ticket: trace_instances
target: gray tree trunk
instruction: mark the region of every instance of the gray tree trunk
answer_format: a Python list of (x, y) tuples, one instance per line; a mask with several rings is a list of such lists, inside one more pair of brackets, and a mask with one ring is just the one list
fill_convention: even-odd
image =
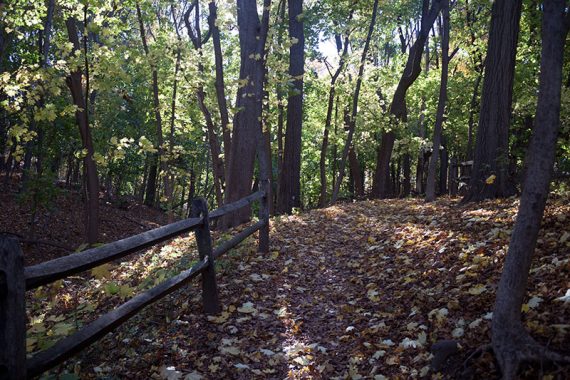
[[(431, 28), (441, 8), (442, 0), (434, 0), (428, 13), (426, 10), (429, 0), (424, 0), (423, 12), (420, 31), (416, 40), (409, 50), (408, 59), (405, 67), (393, 97), (389, 112), (398, 120), (403, 122), (407, 122), (407, 115), (406, 94), (407, 90), (415, 81), (421, 72), (421, 64), (424, 47)], [(380, 198), (384, 198), (388, 196), (390, 192), (390, 182), (389, 169), (392, 152), (396, 136), (394, 131), (387, 132), (383, 131), (381, 137), (380, 147), (378, 151), (372, 191), (372, 196)]]
[(277, 201), (277, 213), (292, 213), (292, 208), (301, 206), (300, 191), (300, 179), (302, 132), (303, 108), (303, 86), (304, 64), (304, 24), (302, 20), (303, 0), (288, 0), (289, 20), (289, 38), (297, 41), (290, 46), (289, 74), (293, 82), (293, 88), (288, 99), (287, 120), (282, 171), (280, 172), (279, 191)]
[(545, 0), (542, 28), (542, 46), (539, 91), (534, 130), (526, 155), (527, 171), (520, 204), (496, 298), (492, 324), (492, 344), (494, 352), (502, 370), (504, 379), (516, 378), (518, 367), (522, 361), (544, 359), (536, 354), (542, 352), (525, 331), (521, 319), (521, 308), (526, 291), (529, 272), (548, 194), (555, 156), (556, 144), (560, 121), (563, 52), (570, 19), (565, 14), (565, 0)]
[[(236, 107), (239, 111), (234, 117), (233, 135), (228, 166), (228, 173), (225, 199), (226, 203), (235, 201), (247, 195), (251, 192), (255, 158), (257, 150), (257, 141), (261, 135), (261, 122), (265, 59), (264, 55), (269, 19), (269, 10), (272, 0), (264, 0), (263, 13), (260, 21), (255, 0), (237, 0), (237, 17), (239, 32), (240, 48), (240, 79), (245, 84), (238, 89)], [(250, 219), (251, 213), (249, 207), (245, 207), (221, 220), (220, 227), (225, 228), (238, 225)]]
[(515, 194), (516, 190), (509, 176), (508, 144), (511, 113), (512, 94), (516, 52), (522, 0), (498, 0), (493, 3), (481, 104), (474, 156), (474, 162), (468, 194), (463, 198), (464, 202), (500, 197), (507, 197)]

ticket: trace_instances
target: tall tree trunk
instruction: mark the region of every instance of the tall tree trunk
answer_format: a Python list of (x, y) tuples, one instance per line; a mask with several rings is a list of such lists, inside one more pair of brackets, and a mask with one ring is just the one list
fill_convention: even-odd
[(479, 88), (483, 75), (484, 66), (481, 66), (480, 70), (475, 81), (473, 93), (471, 98), (469, 114), (468, 125), (467, 155), (466, 156), (467, 160), (473, 160), (473, 132), (475, 124), (475, 118), (479, 103), (478, 98)]
[[(276, 87), (277, 99), (277, 110), (278, 114), (277, 127), (277, 133), (276, 137), (277, 141), (277, 164), (276, 183), (273, 202), (274, 204), (274, 209), (276, 208), (280, 185), (280, 179), (283, 168), (283, 136), (285, 117), (285, 108), (283, 103), (284, 93), (283, 84), (278, 83)], [(277, 32), (277, 46), (281, 48), (286, 29), (284, 19), (285, 21), (286, 0), (280, 0), (278, 4), (277, 19), (276, 24), (280, 25)]]
[[(208, 141), (210, 146), (210, 150), (212, 162), (215, 192), (216, 196), (216, 201), (219, 207), (223, 204), (223, 194), (222, 189), (224, 181), (224, 165), (221, 156), (220, 146), (216, 132), (216, 128), (211, 113), (206, 104), (206, 96), (202, 82), (200, 82), (197, 88), (196, 93), (199, 107), (205, 119), (208, 133)], [(186, 13), (184, 17), (187, 30), (193, 45), (198, 53), (198, 71), (201, 77), (205, 76), (203, 62), (203, 54), (202, 49), (203, 43), (200, 24), (200, 15), (199, 0), (194, 0), (191, 6)], [(190, 21), (190, 14), (194, 10), (194, 26)]]
[(404, 198), (410, 196), (411, 190), (411, 161), (410, 154), (407, 153), (403, 155), (402, 166), (403, 177), (402, 190), (399, 196)]
[(448, 192), (448, 187), (447, 182), (449, 162), (449, 156), (447, 147), (446, 136), (442, 134), (441, 145), (440, 159), (439, 172), (439, 178), (438, 195), (446, 195)]
[[(217, 25), (217, 7), (215, 1), (211, 0), (209, 4), (209, 18), (208, 16), (209, 30), (212, 35), (214, 49), (215, 65), (215, 74), (216, 78), (215, 82), (216, 96), (219, 109), (223, 138), (223, 149), (227, 156), (231, 149), (231, 139), (226, 95), (225, 90), (223, 63), (223, 57), (221, 47), (220, 29)], [(226, 161), (226, 172), (225, 177), (227, 177), (227, 158)]]
[(557, 135), (560, 124), (561, 90), (564, 43), (570, 24), (570, 18), (565, 12), (566, 4), (565, 0), (547, 0), (543, 2), (544, 10), (542, 25), (542, 46), (539, 91), (534, 130), (526, 157), (528, 173), (525, 178), (521, 200), (504, 267), (499, 284), (492, 320), (492, 344), (495, 355), (503, 373), (503, 379), (509, 380), (516, 378), (519, 365), (524, 360), (535, 360), (542, 363), (543, 359), (552, 359), (555, 355), (549, 354), (531, 338), (525, 330), (521, 318), (521, 308), (526, 291), (529, 272), (549, 190), (555, 156)]
[(332, 157), (331, 174), (332, 181), (331, 185), (333, 190), (335, 188), (336, 178), (338, 167), (337, 169), (338, 163), (338, 147), (336, 143), (336, 138), (338, 135), (338, 115), (339, 95), (336, 95), (335, 107), (334, 126), (334, 138), (335, 136), (334, 142), (332, 146), (331, 153)]
[(481, 104), (473, 167), (468, 194), (464, 197), (463, 202), (476, 201), (491, 198), (512, 196), (516, 191), (514, 185), (509, 177), (508, 143), (515, 61), (522, 1), (518, 0), (498, 0), (493, 3)]
[[(178, 79), (181, 63), (181, 50), (182, 40), (178, 26), (177, 16), (176, 15), (174, 5), (171, 3), (171, 12), (174, 28), (177, 36), (176, 55), (171, 104), (170, 127), (168, 139), (169, 143), (168, 147), (169, 155), (169, 160), (173, 159), (174, 148), (175, 140), (174, 142), (175, 128), (178, 83)], [(174, 199), (173, 194), (175, 181), (175, 177), (172, 168), (171, 163), (168, 168), (168, 173), (166, 174), (164, 183), (165, 187), (165, 193), (168, 203), (168, 218), (169, 222), (173, 222), (173, 209)]]
[[(87, 97), (89, 93), (89, 76), (87, 70), (85, 74), (86, 79), (86, 88), (84, 94), (82, 79), (82, 73), (80, 68), (76, 66), (66, 79), (66, 83), (71, 93), (74, 104), (77, 108), (75, 115), (82, 142), (82, 146), (87, 152), (83, 160), (86, 187), (85, 220), (86, 236), (88, 244), (93, 244), (97, 242), (99, 237), (99, 183), (97, 172), (97, 167), (93, 157), (94, 150), (91, 132), (89, 125)], [(79, 52), (81, 49), (75, 19), (70, 18), (66, 20), (66, 26), (69, 40), (72, 44), (75, 52)], [(84, 41), (85, 49), (87, 46), (86, 35)]]
[[(415, 190), (418, 195), (422, 194), (425, 190), (424, 183), (424, 163), (425, 152), (423, 148), (421, 148), (418, 156), (416, 172), (416, 179)], [(426, 123), (425, 119), (426, 99), (424, 94), (421, 100), (421, 111), (418, 123), (418, 136), (423, 140), (426, 136)], [(429, 71), (429, 65), (430, 61), (429, 52), (429, 35), (426, 40), (425, 47), (425, 77), (427, 78)]]
[[(339, 49), (340, 56), (338, 68), (331, 77), (326, 117), (320, 155), (320, 160), (319, 164), (320, 172), (320, 181), (321, 187), (320, 191), (319, 206), (324, 207), (327, 201), (327, 187), (326, 164), (326, 160), (329, 141), (329, 132), (332, 121), (334, 100), (336, 92), (335, 86), (336, 82), (342, 71), (345, 62), (348, 49), (349, 40), (348, 31), (342, 48), (342, 53)], [(353, 11), (350, 12), (349, 21), (352, 19)], [(343, 43), (341, 42), (337, 42), (337, 47)], [(342, 41), (339, 34), (337, 40)]]
[(349, 164), (351, 172), (351, 176), (354, 182), (354, 196), (357, 198), (362, 198), (364, 195), (364, 190), (363, 183), (364, 183), (362, 175), (359, 161), (355, 150), (354, 145), (351, 145), (349, 153)]
[[(164, 170), (164, 164), (161, 159), (163, 151), (162, 117), (161, 117), (159, 96), (158, 77), (158, 72), (155, 64), (151, 61), (149, 61), (152, 75), (153, 112), (154, 111), (156, 130), (156, 147), (157, 153), (153, 154), (148, 177), (145, 201), (145, 205), (152, 206), (156, 203), (156, 195), (157, 181), (161, 171)], [(145, 54), (148, 58), (150, 54), (146, 36), (145, 28), (139, 3), (137, 1), (136, 6), (137, 16), (142, 43)]]
[(436, 197), (436, 174), (437, 164), (439, 159), (445, 108), (447, 100), (448, 66), (449, 68), (449, 35), (450, 31), (449, 18), (449, 0), (443, 0), (442, 5), (443, 24), (441, 30), (441, 51), (442, 57), (441, 77), (438, 104), (436, 115), (436, 120), (433, 135), (433, 151), (429, 161), (428, 176), (427, 180), (425, 201), (430, 202), (434, 201)]
[(366, 59), (368, 52), (372, 35), (373, 33), (376, 21), (378, 5), (378, 0), (375, 0), (373, 6), (372, 15), (364, 47), (360, 61), (359, 69), (353, 99), (351, 118), (350, 118), (348, 135), (344, 146), (340, 163), (338, 177), (335, 184), (331, 198), (331, 203), (335, 203), (337, 201), (340, 189), (345, 173), (346, 162), (349, 154), (349, 150), (352, 144), (352, 140), (356, 127), (356, 120), (358, 109), (358, 103)]
[(280, 176), (280, 183), (277, 201), (277, 212), (291, 214), (292, 208), (301, 206), (300, 189), (301, 150), (302, 136), (303, 104), (304, 47), (304, 35), (302, 13), (303, 0), (288, 0), (289, 22), (289, 38), (296, 42), (291, 45), (290, 50), (289, 75), (293, 81), (293, 89), (288, 99), (287, 118), (283, 163), (283, 167)]
[[(430, 0), (424, 0), (424, 10), (422, 17), (421, 26), (418, 36), (416, 40), (409, 50), (408, 59), (405, 67), (393, 97), (389, 112), (394, 116), (396, 120), (403, 122), (407, 122), (407, 116), (406, 93), (409, 87), (415, 82), (421, 71), (421, 63), (425, 44), (432, 26), (440, 11), (442, 0), (433, 0), (429, 13), (425, 11), (427, 8), (426, 4)], [(373, 197), (383, 198), (387, 197), (389, 193), (389, 166), (396, 135), (394, 131), (382, 131), (380, 148), (378, 152), (376, 163), (376, 169), (372, 191)]]
[[(251, 142), (257, 142), (261, 134), (261, 121), (265, 58), (264, 54), (267, 35), (271, 0), (264, 0), (263, 13), (260, 21), (255, 0), (237, 0), (237, 17), (239, 32), (240, 48), (240, 80), (245, 84), (238, 89), (236, 105), (238, 111), (234, 117), (234, 124), (225, 197), (225, 202), (233, 202), (249, 194), (251, 189), (256, 151), (258, 150), (257, 144)], [(222, 229), (240, 224), (250, 219), (250, 207), (245, 207), (225, 218), (221, 223)]]

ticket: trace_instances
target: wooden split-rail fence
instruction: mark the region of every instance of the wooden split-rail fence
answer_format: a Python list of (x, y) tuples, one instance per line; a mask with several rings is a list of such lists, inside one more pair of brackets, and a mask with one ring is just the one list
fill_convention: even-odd
[[(260, 190), (235, 202), (222, 206), (209, 214), (206, 201), (200, 198), (193, 201), (191, 218), (186, 219), (102, 246), (32, 266), (24, 267), (22, 253), (18, 241), (8, 236), (0, 237), (0, 379), (19, 380), (37, 376), (70, 358), (125, 322), (144, 308), (183, 286), (201, 273), (203, 311), (207, 314), (216, 314), (221, 310), (216, 283), (215, 260), (254, 233), (259, 230), (259, 252), (269, 252), (269, 182), (265, 181), (260, 184)], [(148, 290), (141, 293), (67, 337), (30, 358), (26, 359), (26, 325), (25, 292), (126, 256), (193, 230), (195, 234), (200, 260), (192, 267)], [(212, 245), (209, 222), (252, 204), (259, 199), (259, 220), (215, 248)]]

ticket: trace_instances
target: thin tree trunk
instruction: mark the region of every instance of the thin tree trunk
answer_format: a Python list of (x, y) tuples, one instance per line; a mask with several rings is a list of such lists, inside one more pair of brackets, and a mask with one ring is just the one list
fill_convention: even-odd
[[(73, 70), (66, 79), (67, 86), (70, 90), (74, 104), (77, 108), (75, 113), (76, 121), (80, 132), (83, 148), (88, 152), (83, 159), (86, 187), (86, 202), (85, 207), (86, 233), (87, 243), (92, 244), (97, 243), (99, 236), (99, 182), (97, 172), (97, 167), (93, 157), (94, 150), (91, 132), (89, 125), (87, 97), (89, 93), (89, 81), (88, 64), (85, 68), (86, 85), (85, 94), (83, 90), (82, 77), (82, 72), (78, 67)], [(69, 41), (73, 44), (73, 48), (76, 52), (81, 50), (75, 19), (69, 18), (66, 23)], [(87, 48), (86, 35), (84, 38), (84, 47)], [(87, 64), (87, 55), (85, 58)]]
[(411, 159), (410, 154), (407, 153), (403, 155), (402, 169), (403, 175), (402, 193), (400, 193), (400, 197), (406, 198), (410, 196), (411, 190)]
[(337, 95), (335, 103), (334, 130), (334, 135), (335, 139), (331, 150), (332, 150), (331, 178), (332, 178), (331, 188), (334, 189), (335, 187), (337, 173), (338, 167), (337, 169), (338, 159), (338, 147), (336, 143), (336, 138), (338, 135), (338, 115), (339, 95)]
[(339, 172), (331, 198), (331, 203), (335, 203), (337, 201), (345, 170), (346, 163), (356, 126), (356, 120), (358, 109), (358, 102), (364, 69), (365, 63), (376, 21), (378, 5), (378, 0), (375, 0), (373, 7), (371, 20), (368, 31), (363, 52), (361, 57), (355, 91), (353, 97), (352, 111), (348, 134), (343, 151), (339, 167)]
[[(210, 32), (212, 33), (212, 37), (214, 49), (216, 82), (215, 82), (216, 94), (220, 115), (224, 146), (223, 149), (226, 154), (231, 151), (231, 140), (227, 102), (225, 91), (223, 64), (223, 57), (221, 48), (220, 31), (217, 25), (217, 7), (215, 1), (211, 0), (209, 4), (209, 15), (208, 19)], [(226, 172), (225, 177), (227, 177), (227, 158), (226, 161)]]
[[(196, 90), (196, 96), (198, 100), (198, 104), (206, 122), (212, 162), (216, 201), (219, 207), (223, 204), (223, 194), (222, 190), (224, 182), (224, 164), (221, 155), (220, 145), (218, 139), (214, 122), (211, 113), (206, 104), (206, 95), (201, 81)], [(194, 0), (193, 4), (186, 13), (184, 17), (187, 30), (193, 45), (198, 53), (198, 71), (201, 77), (205, 76), (203, 62), (202, 44), (203, 46), (200, 23), (199, 0)], [(193, 9), (194, 13), (194, 22), (193, 29), (190, 20), (190, 15)]]
[[(158, 151), (152, 155), (146, 191), (145, 204), (149, 206), (154, 206), (156, 201), (156, 195), (157, 181), (161, 171), (165, 168), (161, 158), (163, 149), (162, 119), (160, 111), (159, 91), (158, 82), (158, 72), (154, 63), (149, 61), (152, 74), (152, 82), (153, 104), (156, 128), (156, 144), (155, 149)], [(145, 54), (148, 58), (150, 54), (147, 42), (145, 27), (139, 3), (137, 1), (136, 6), (137, 16), (142, 43)]]
[(446, 136), (442, 134), (441, 145), (442, 149), (440, 155), (439, 183), (438, 190), (440, 195), (446, 195), (448, 192), (447, 177), (449, 176), (447, 175), (449, 164), (449, 156), (447, 148)]
[[(277, 123), (277, 143), (278, 147), (277, 152), (277, 162), (276, 185), (276, 190), (274, 193), (274, 207), (276, 207), (278, 195), (280, 192), (280, 180), (283, 167), (283, 136), (285, 116), (285, 109), (283, 103), (283, 96), (284, 94), (283, 85), (278, 83), (276, 87), (277, 99), (278, 120)], [(284, 25), (286, 0), (280, 0), (278, 7), (278, 14), (277, 25)], [(277, 33), (277, 47), (282, 47), (283, 37), (285, 33), (285, 27), (280, 26)]]
[[(424, 161), (425, 153), (423, 148), (421, 148), (418, 156), (416, 172), (416, 183), (415, 190), (418, 195), (420, 195), (425, 192), (424, 181)], [(418, 136), (423, 140), (426, 136), (425, 114), (426, 102), (425, 94), (421, 100), (421, 110), (420, 117), (418, 123)], [(429, 35), (426, 40), (425, 47), (425, 77), (427, 78), (429, 71), (429, 65), (430, 61), (429, 52)]]
[(484, 67), (482, 66), (480, 70), (476, 79), (470, 105), (468, 124), (468, 130), (467, 153), (467, 160), (473, 160), (473, 133), (475, 125), (475, 118), (478, 108), (478, 98), (479, 88), (481, 81), (483, 77), (483, 73)]
[[(430, 0), (424, 0), (424, 11), (422, 16), (421, 27), (418, 36), (416, 40), (409, 50), (408, 59), (405, 67), (395, 92), (390, 107), (390, 113), (394, 116), (396, 120), (403, 122), (407, 122), (407, 116), (406, 93), (409, 87), (415, 82), (421, 71), (421, 65), (423, 50), (431, 28), (440, 11), (442, 0), (434, 0), (428, 13), (426, 4)], [(382, 131), (380, 148), (378, 151), (372, 194), (374, 197), (383, 198), (387, 197), (389, 193), (389, 171), (390, 161), (396, 136), (394, 131)]]
[(442, 60), (441, 77), (438, 104), (436, 115), (436, 119), (433, 136), (433, 151), (429, 161), (428, 176), (427, 180), (425, 201), (430, 202), (434, 201), (436, 197), (436, 190), (435, 188), (437, 164), (439, 159), (445, 109), (447, 100), (448, 66), (449, 68), (449, 35), (450, 31), (449, 18), (449, 0), (443, 0), (442, 8), (443, 22), (441, 30), (441, 48)]
[(492, 347), (503, 374), (503, 379), (509, 380), (517, 377), (517, 371), (522, 360), (535, 360), (542, 363), (546, 356), (543, 349), (525, 331), (521, 318), (521, 309), (526, 291), (529, 273), (548, 194), (555, 156), (557, 136), (560, 125), (561, 92), (563, 56), (565, 40), (570, 24), (570, 18), (565, 12), (565, 0), (545, 0), (544, 5), (539, 92), (534, 129), (526, 157), (528, 173), (525, 178), (523, 192), (504, 267), (498, 287), (492, 322)]
[[(321, 148), (319, 167), (320, 169), (320, 181), (321, 185), (319, 203), (319, 207), (325, 207), (327, 200), (327, 187), (326, 164), (326, 159), (329, 142), (329, 132), (332, 121), (334, 100), (336, 92), (335, 86), (336, 82), (342, 71), (346, 58), (349, 42), (348, 32), (345, 37), (342, 52), (339, 51), (340, 55), (339, 65), (336, 71), (331, 77), (327, 107), (327, 111)], [(352, 10), (348, 19), (351, 20), (354, 12)], [(339, 35), (337, 40), (341, 41)], [(342, 43), (337, 43), (338, 45)]]
[[(176, 58), (173, 83), (173, 87), (171, 105), (169, 140), (169, 159), (172, 160), (173, 156), (175, 128), (177, 95), (178, 85), (178, 79), (181, 63), (181, 47), (182, 41), (178, 26), (177, 18), (175, 12), (174, 5), (171, 3), (171, 13), (177, 37)], [(164, 180), (165, 189), (168, 205), (168, 219), (169, 223), (173, 221), (173, 204), (174, 200), (173, 193), (175, 180), (171, 165), (169, 165), (168, 172), (165, 176), (165, 182)]]
[(360, 164), (355, 150), (353, 145), (352, 145), (349, 152), (349, 163), (351, 172), (351, 176), (354, 182), (354, 196), (357, 198), (362, 198), (364, 195), (363, 180), (360, 168)]

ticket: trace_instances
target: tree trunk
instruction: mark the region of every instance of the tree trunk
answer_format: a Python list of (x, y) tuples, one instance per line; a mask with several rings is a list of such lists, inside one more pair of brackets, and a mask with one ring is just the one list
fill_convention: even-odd
[(346, 162), (348, 157), (350, 148), (352, 144), (352, 140), (356, 127), (356, 120), (358, 109), (358, 103), (366, 59), (368, 52), (372, 35), (373, 33), (376, 21), (378, 5), (379, 0), (375, 0), (373, 6), (372, 15), (364, 47), (360, 61), (359, 69), (353, 99), (351, 118), (350, 118), (348, 135), (344, 146), (340, 163), (338, 177), (335, 184), (331, 198), (331, 204), (337, 201), (340, 189), (345, 173)]
[[(244, 84), (238, 89), (236, 104), (238, 111), (234, 117), (233, 135), (229, 160), (229, 166), (225, 196), (225, 203), (233, 202), (249, 194), (251, 189), (257, 144), (251, 142), (256, 142), (260, 136), (265, 58), (264, 55), (266, 38), (268, 29), (270, 0), (264, 0), (263, 13), (261, 21), (257, 12), (257, 5), (255, 0), (237, 0), (237, 12), (240, 46), (240, 80)], [(220, 221), (221, 227), (226, 228), (240, 224), (250, 219), (250, 207), (245, 207)]]
[[(429, 35), (430, 29), (438, 15), (441, 7), (442, 0), (434, 0), (428, 13), (425, 10), (427, 9), (426, 4), (429, 0), (424, 0), (424, 4), (420, 31), (416, 40), (409, 50), (408, 59), (402, 75), (394, 94), (390, 108), (390, 113), (394, 116), (396, 120), (403, 122), (407, 121), (406, 91), (415, 82), (421, 71), (421, 64), (425, 43)], [(372, 196), (380, 198), (384, 198), (388, 196), (389, 192), (389, 165), (396, 136), (394, 131), (382, 131), (380, 148), (377, 156), (376, 169), (372, 191)]]
[(448, 66), (449, 68), (449, 35), (450, 31), (449, 18), (449, 0), (443, 0), (442, 6), (443, 22), (443, 26), (441, 30), (441, 42), (442, 60), (441, 77), (438, 104), (433, 136), (433, 152), (430, 158), (428, 172), (428, 177), (426, 187), (426, 194), (425, 201), (430, 202), (434, 201), (436, 197), (436, 193), (435, 188), (437, 163), (439, 159), (445, 109), (447, 100)]
[[(155, 64), (149, 61), (149, 63), (152, 73), (153, 112), (154, 111), (156, 130), (156, 147), (157, 153), (153, 155), (148, 178), (146, 195), (145, 200), (145, 204), (153, 207), (156, 201), (156, 193), (157, 183), (160, 172), (164, 170), (164, 164), (161, 159), (163, 150), (162, 117), (161, 118), (158, 81), (158, 72)], [(137, 1), (136, 8), (137, 16), (142, 43), (145, 54), (148, 58), (150, 54), (146, 36), (145, 28), (139, 3)]]
[(363, 179), (358, 158), (355, 150), (353, 145), (352, 145), (349, 152), (349, 163), (351, 172), (351, 176), (354, 182), (354, 195), (356, 198), (360, 198), (364, 197)]
[[(206, 104), (206, 95), (201, 81), (197, 87), (196, 93), (198, 104), (206, 122), (209, 143), (212, 162), (215, 192), (216, 196), (216, 201), (219, 207), (223, 204), (223, 194), (222, 189), (224, 181), (224, 164), (221, 158), (221, 152), (215, 125), (211, 113)], [(202, 49), (203, 43), (200, 24), (200, 15), (199, 0), (194, 0), (191, 6), (185, 14), (184, 19), (189, 36), (195, 49), (198, 53), (198, 72), (204, 78), (205, 74), (203, 63), (203, 54)], [(194, 10), (194, 26), (190, 21), (190, 14)]]
[(439, 179), (438, 194), (443, 196), (448, 193), (447, 175), (449, 164), (449, 157), (445, 135), (442, 136), (442, 141), (440, 157), (439, 175)]
[[(86, 201), (85, 205), (86, 209), (85, 225), (87, 242), (92, 245), (98, 241), (99, 233), (98, 229), (99, 221), (99, 183), (96, 164), (93, 158), (94, 150), (87, 109), (88, 105), (86, 99), (89, 89), (87, 80), (86, 94), (83, 90), (82, 77), (82, 73), (79, 68), (75, 68), (66, 79), (66, 83), (71, 93), (74, 104), (77, 108), (75, 115), (77, 124), (80, 132), (83, 148), (87, 153), (83, 159), (86, 187)], [(73, 45), (74, 52), (81, 50), (75, 19), (70, 18), (66, 20), (66, 24), (69, 40)], [(87, 72), (85, 77), (88, 78)]]
[(481, 108), (474, 155), (474, 164), (468, 194), (464, 197), (463, 202), (476, 201), (491, 198), (512, 196), (517, 191), (509, 177), (508, 142), (511, 113), (512, 91), (515, 66), (515, 60), (522, 1), (498, 0), (493, 3), (481, 104)]
[(475, 83), (470, 105), (468, 124), (468, 131), (467, 152), (466, 157), (468, 161), (473, 159), (473, 133), (475, 122), (475, 118), (479, 102), (478, 101), (478, 96), (480, 83), (483, 77), (484, 66), (482, 66), (477, 76)]
[(283, 163), (283, 167), (280, 176), (280, 183), (277, 201), (277, 212), (290, 214), (293, 208), (301, 207), (300, 198), (300, 178), (303, 108), (304, 43), (304, 34), (302, 16), (302, 0), (288, 0), (289, 22), (289, 38), (297, 41), (290, 46), (289, 76), (293, 81), (293, 88), (288, 99), (287, 118)]
[(503, 373), (503, 379), (516, 379), (519, 364), (523, 361), (532, 359), (539, 361), (553, 356), (545, 356), (544, 352), (525, 331), (521, 319), (521, 308), (526, 291), (529, 272), (549, 190), (549, 186), (554, 164), (557, 136), (560, 123), (562, 72), (564, 44), (570, 23), (570, 17), (565, 17), (565, 0), (545, 0), (544, 5), (539, 92), (534, 130), (527, 153), (528, 170), (517, 216), (499, 285), (494, 310), (492, 324), (492, 347)]
[(406, 153), (403, 157), (402, 167), (403, 177), (402, 192), (400, 193), (400, 197), (404, 197), (404, 198), (409, 196), (411, 192), (411, 162), (410, 155)]
[[(220, 31), (217, 25), (217, 7), (215, 1), (213, 0), (209, 2), (209, 15), (208, 19), (210, 31), (212, 33), (212, 37), (214, 49), (215, 65), (215, 72), (216, 76), (215, 85), (217, 101), (219, 109), (224, 144), (223, 148), (226, 155), (231, 149), (231, 138), (229, 126), (229, 117), (225, 89), (223, 65), (223, 57), (221, 47)], [(227, 158), (226, 161), (226, 170), (225, 177), (227, 177)]]
[[(340, 54), (339, 65), (336, 71), (331, 77), (327, 107), (327, 111), (321, 149), (319, 166), (320, 170), (320, 181), (321, 185), (319, 203), (319, 207), (325, 207), (327, 200), (327, 187), (326, 164), (326, 159), (329, 142), (329, 132), (332, 122), (334, 100), (336, 91), (335, 86), (336, 82), (342, 71), (345, 62), (348, 49), (349, 39), (348, 32), (344, 40), (344, 46)], [(354, 12), (352, 10), (348, 19), (351, 20)], [(340, 40), (340, 36), (338, 36), (338, 40)], [(337, 43), (339, 46), (341, 43)]]

